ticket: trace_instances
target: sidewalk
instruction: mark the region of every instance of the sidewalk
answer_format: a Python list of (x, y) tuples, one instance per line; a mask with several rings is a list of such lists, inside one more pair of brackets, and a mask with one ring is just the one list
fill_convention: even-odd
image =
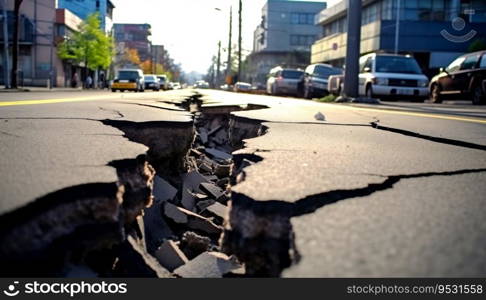
[(17, 89), (5, 89), (5, 85), (0, 85), (0, 93), (11, 93), (32, 92), (68, 92), (85, 91), (81, 88), (51, 88), (51, 89), (44, 87), (20, 87)]

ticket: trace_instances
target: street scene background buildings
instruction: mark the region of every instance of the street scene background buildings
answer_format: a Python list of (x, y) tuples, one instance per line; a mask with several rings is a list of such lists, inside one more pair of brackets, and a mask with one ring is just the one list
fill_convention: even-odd
[[(70, 87), (75, 73), (81, 82), (89, 75), (97, 78), (101, 71), (107, 77), (114, 77), (113, 73), (121, 67), (141, 68), (145, 71), (168, 73), (180, 81), (182, 75), (181, 66), (175, 63), (164, 45), (153, 45), (151, 24), (143, 23), (113, 24), (113, 14), (117, 7), (109, 0), (24, 0), (20, 10), (20, 37), (18, 78), (21, 85), (29, 86)], [(471, 50), (471, 44), (486, 40), (486, 2), (478, 0), (409, 0), (405, 1), (391, 0), (363, 0), (362, 21), (361, 54), (376, 52), (395, 52), (414, 55), (426, 74), (430, 77), (456, 57)], [(226, 66), (235, 64), (236, 53), (232, 53), (232, 61), (228, 62), (225, 47), (220, 48), (219, 72), (230, 74), (221, 74), (213, 86), (218, 87), (228, 77), (260, 86), (265, 83), (268, 72), (276, 66), (304, 69), (309, 63), (325, 63), (340, 67), (345, 65), (347, 21), (347, 1), (343, 0), (328, 7), (327, 2), (268, 0), (261, 10), (261, 22), (254, 31), (252, 51), (243, 51), (243, 60), (239, 79), (234, 76), (236, 72)], [(114, 50), (112, 66), (106, 70), (87, 71), (83, 64), (59, 59), (57, 46), (75, 33), (83, 20), (93, 13), (99, 13), (101, 30), (113, 38)], [(7, 16), (9, 55), (12, 56), (13, 16), (14, 0), (5, 0), (5, 8)], [(464, 42), (450, 42), (440, 33), (445, 30), (458, 36), (474, 30), (474, 38)], [(4, 85), (5, 53), (0, 51), (0, 83)], [(460, 31), (455, 30), (454, 23), (458, 18), (465, 21)], [(127, 58), (127, 49), (136, 50), (137, 59)], [(237, 31), (239, 26), (233, 25), (234, 43), (238, 40)], [(213, 60), (212, 73), (217, 68)], [(248, 9), (247, 2), (243, 1), (244, 9)], [(238, 19), (235, 9), (234, 23)], [(3, 50), (4, 38), (0, 42)], [(243, 15), (243, 27), (246, 22)], [(3, 21), (0, 25), (3, 33)], [(238, 45), (234, 44), (234, 52)]]

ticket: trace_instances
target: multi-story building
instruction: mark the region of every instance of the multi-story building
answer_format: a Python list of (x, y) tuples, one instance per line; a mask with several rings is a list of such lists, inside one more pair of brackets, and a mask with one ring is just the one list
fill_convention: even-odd
[[(385, 52), (394, 52), (397, 44), (397, 52), (412, 54), (429, 76), (434, 73), (437, 69), (446, 65), (461, 54), (467, 52), (472, 42), (478, 39), (486, 37), (486, 1), (480, 0), (401, 0), (399, 5), (398, 0), (363, 0), (361, 36), (361, 54), (380, 51)], [(311, 63), (328, 63), (341, 67), (345, 62), (347, 31), (347, 1), (343, 1), (322, 11), (316, 19), (323, 33), (323, 37), (314, 43), (312, 47)], [(397, 14), (399, 17), (398, 36), (396, 35)]]
[[(55, 46), (55, 42), (56, 0), (39, 0), (26, 2), (20, 8), (19, 66), (18, 71), (19, 85), (40, 85), (44, 86), (55, 82), (56, 75), (55, 62), (57, 58), (57, 50)], [(9, 45), (12, 46), (13, 36), (13, 18), (14, 0), (6, 0), (6, 8), (8, 16), (8, 35)], [(4, 85), (4, 53), (0, 50), (0, 81)], [(10, 46), (9, 57), (10, 67), (11, 69), (12, 55)], [(3, 22), (0, 22), (0, 32), (3, 32)], [(3, 49), (3, 37), (0, 41), (0, 49)]]
[(253, 51), (248, 58), (249, 64), (248, 79), (254, 83), (264, 83), (269, 70), (278, 65), (289, 67), (297, 67), (304, 68), (310, 61), (310, 51), (311, 45), (321, 36), (321, 29), (315, 25), (315, 16), (321, 11), (326, 8), (326, 2), (295, 1), (273, 0), (268, 0), (262, 10), (262, 23), (255, 29), (254, 34)]
[(115, 7), (110, 0), (58, 0), (58, 8), (68, 9), (80, 18), (84, 20), (92, 13), (99, 13), (100, 17), (101, 26), (103, 30), (107, 33), (111, 32), (113, 25), (113, 11)]
[(151, 41), (151, 25), (147, 24), (114, 24), (114, 34), (117, 52), (118, 56), (124, 55), (124, 49), (136, 49), (138, 52), (141, 61), (152, 60)]

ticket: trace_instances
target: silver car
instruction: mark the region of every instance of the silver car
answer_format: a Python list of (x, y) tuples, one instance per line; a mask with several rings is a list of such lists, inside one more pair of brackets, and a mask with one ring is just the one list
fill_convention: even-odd
[(286, 69), (278, 67), (271, 70), (267, 82), (267, 93), (271, 95), (299, 95), (299, 88), (302, 83), (302, 81), (304, 74), (303, 70), (291, 69)]

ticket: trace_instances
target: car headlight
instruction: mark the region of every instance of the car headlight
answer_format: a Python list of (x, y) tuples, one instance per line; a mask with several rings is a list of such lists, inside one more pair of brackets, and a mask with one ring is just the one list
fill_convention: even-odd
[(418, 86), (421, 87), (428, 87), (429, 81), (427, 80), (419, 80), (418, 82)]
[(386, 86), (390, 83), (389, 82), (388, 78), (375, 78), (375, 84), (380, 85)]

